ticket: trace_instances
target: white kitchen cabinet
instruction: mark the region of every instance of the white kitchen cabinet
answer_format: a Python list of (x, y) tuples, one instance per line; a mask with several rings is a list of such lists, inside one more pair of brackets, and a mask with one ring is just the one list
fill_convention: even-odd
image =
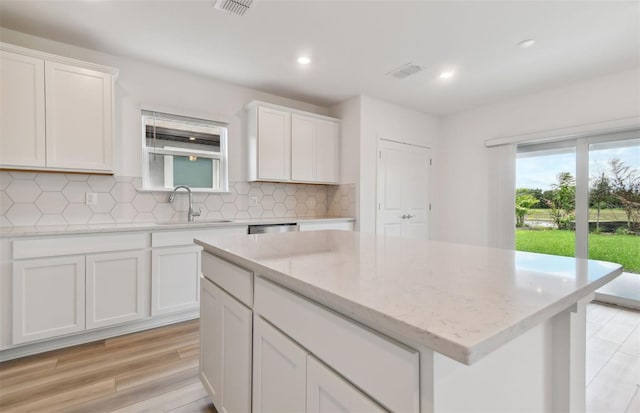
[(317, 122), (315, 118), (296, 114), (292, 114), (292, 154), (291, 179), (294, 181), (312, 181), (316, 180), (317, 162), (317, 139), (316, 135), (317, 131)]
[(259, 316), (254, 315), (253, 348), (253, 413), (304, 412), (306, 403), (306, 389), (305, 385), (307, 372), (306, 364), (308, 353), (293, 341)]
[(255, 138), (257, 149), (255, 161), (256, 166), (254, 176), (254, 180), (274, 181), (290, 181), (291, 153), (291, 115), (289, 112), (265, 107), (258, 107), (256, 118), (257, 125)]
[(0, 167), (20, 169), (113, 173), (113, 84), (116, 71), (111, 68), (66, 58), (6, 44), (0, 43), (2, 58), (1, 93), (2, 141), (0, 145)]
[(18, 344), (81, 331), (85, 330), (85, 256), (69, 256), (71, 257), (35, 259), (14, 262), (13, 267), (13, 331), (12, 344)]
[(0, 79), (0, 104), (2, 121), (0, 125), (0, 165), (7, 167), (45, 166), (45, 101), (44, 60), (7, 51), (0, 51), (1, 64)]
[(151, 295), (152, 299), (151, 310), (152, 316), (178, 312), (198, 308), (199, 300), (199, 278), (201, 265), (200, 256), (201, 247), (192, 245), (187, 246), (160, 248), (153, 248), (152, 254)]
[(339, 179), (339, 150), (340, 126), (338, 122), (317, 119), (316, 163), (317, 167), (315, 181), (323, 183), (338, 183)]
[(337, 183), (339, 179), (339, 124), (333, 121), (329, 121), (310, 116), (299, 115), (294, 113), (292, 117), (292, 159), (291, 180), (298, 182), (327, 183)]
[(378, 412), (383, 413), (387, 411), (369, 398), (348, 382), (312, 356), (308, 356), (307, 363), (307, 373), (306, 384), (307, 388), (306, 409), (306, 413), (326, 413), (343, 412), (356, 413), (361, 412), (374, 413)]
[(66, 169), (89, 170), (111, 172), (113, 168), (113, 148), (112, 117), (113, 101), (112, 94), (113, 82), (111, 74), (60, 63), (46, 61), (45, 66), (46, 104), (46, 139), (47, 167)]
[(254, 101), (247, 106), (248, 114), (248, 175), (250, 181), (265, 181), (336, 184), (339, 180), (339, 148), (340, 126), (338, 119), (292, 109), (267, 103)]
[(312, 222), (299, 222), (299, 231), (305, 231), (328, 230), (336, 230), (353, 231), (354, 227), (353, 221), (314, 221)]
[(145, 316), (146, 298), (145, 290), (148, 286), (148, 251), (128, 251), (123, 252), (100, 254), (93, 254), (86, 257), (86, 329), (104, 327), (143, 318)]
[(201, 329), (201, 347), (200, 376), (218, 411), (224, 413), (247, 412), (251, 411), (251, 389), (252, 311), (207, 279), (202, 279), (201, 284), (202, 297), (201, 304), (201, 325), (207, 325), (206, 329)]

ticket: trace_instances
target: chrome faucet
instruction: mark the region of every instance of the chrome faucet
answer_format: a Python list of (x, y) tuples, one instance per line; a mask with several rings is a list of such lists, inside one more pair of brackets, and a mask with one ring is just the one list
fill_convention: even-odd
[(173, 202), (176, 192), (180, 189), (185, 189), (188, 193), (189, 198), (188, 221), (190, 222), (194, 221), (194, 217), (198, 216), (202, 213), (200, 209), (197, 213), (193, 209), (192, 197), (192, 193), (191, 189), (187, 186), (183, 185), (177, 185), (173, 190), (169, 197), (169, 202)]

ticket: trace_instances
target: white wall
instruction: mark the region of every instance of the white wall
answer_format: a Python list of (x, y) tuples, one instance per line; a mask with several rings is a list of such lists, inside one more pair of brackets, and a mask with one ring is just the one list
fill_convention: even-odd
[(480, 245), (488, 245), (491, 229), (488, 222), (490, 214), (489, 150), (483, 146), (486, 139), (524, 134), (576, 126), (640, 115), (640, 69), (634, 69), (529, 95), (442, 118), (442, 136), (438, 143), (439, 160), (436, 164), (437, 185), (432, 222), (432, 238), (440, 240)]
[(115, 118), (115, 174), (125, 176), (141, 176), (141, 130), (140, 107), (145, 104), (169, 108), (184, 112), (204, 113), (229, 123), (229, 180), (246, 180), (246, 174), (244, 106), (249, 102), (256, 99), (325, 115), (329, 113), (328, 108), (318, 106), (285, 98), (205, 77), (132, 59), (106, 54), (21, 33), (0, 27), (0, 38), (4, 42), (59, 55), (113, 67), (120, 69), (120, 73), (115, 90), (116, 107)]
[(430, 147), (434, 156), (439, 135), (440, 122), (438, 117), (413, 110), (408, 109), (369, 97), (363, 96), (361, 100), (361, 125), (360, 158), (359, 205), (359, 219), (360, 231), (374, 233), (376, 227), (376, 223), (377, 145), (380, 138), (390, 139), (401, 142)]

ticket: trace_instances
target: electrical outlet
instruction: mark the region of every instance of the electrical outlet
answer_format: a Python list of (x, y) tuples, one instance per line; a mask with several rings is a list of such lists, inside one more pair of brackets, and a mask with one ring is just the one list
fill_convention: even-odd
[(258, 201), (257, 197), (253, 196), (251, 197), (249, 197), (249, 206), (257, 206)]
[(98, 197), (97, 193), (90, 192), (86, 192), (86, 194), (85, 201), (86, 205), (94, 206), (97, 205)]

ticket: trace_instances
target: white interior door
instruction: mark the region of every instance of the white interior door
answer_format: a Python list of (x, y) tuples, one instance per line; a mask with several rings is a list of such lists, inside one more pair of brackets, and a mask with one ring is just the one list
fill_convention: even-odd
[(384, 140), (380, 140), (378, 162), (378, 188), (377, 233), (397, 237), (427, 239), (429, 235), (429, 190), (430, 150), (426, 148)]

